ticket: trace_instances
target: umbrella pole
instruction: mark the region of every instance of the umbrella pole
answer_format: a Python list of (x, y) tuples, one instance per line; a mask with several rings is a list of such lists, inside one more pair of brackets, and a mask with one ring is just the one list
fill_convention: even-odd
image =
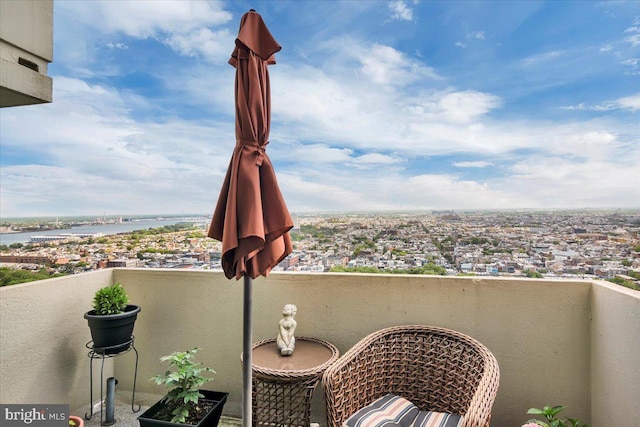
[(244, 273), (244, 291), (243, 314), (243, 370), (242, 427), (252, 427), (252, 280), (250, 276)]

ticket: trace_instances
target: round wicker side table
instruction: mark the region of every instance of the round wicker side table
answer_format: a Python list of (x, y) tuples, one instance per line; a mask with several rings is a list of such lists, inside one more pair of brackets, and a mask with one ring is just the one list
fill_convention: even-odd
[(337, 348), (333, 344), (320, 339), (305, 337), (296, 337), (295, 352), (290, 356), (281, 356), (278, 350), (275, 338), (264, 340), (253, 344), (252, 363), (252, 397), (253, 425), (258, 426), (310, 426), (311, 406), (311, 401), (314, 390), (321, 379), (323, 372), (337, 360), (339, 355)]

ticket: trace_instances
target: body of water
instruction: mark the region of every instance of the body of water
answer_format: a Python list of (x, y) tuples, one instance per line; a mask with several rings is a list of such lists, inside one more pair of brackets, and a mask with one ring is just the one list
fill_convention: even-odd
[(56, 236), (62, 234), (95, 234), (100, 233), (104, 235), (110, 235), (154, 228), (158, 228), (182, 222), (192, 222), (198, 224), (204, 224), (204, 221), (196, 221), (192, 219), (177, 218), (168, 220), (150, 220), (126, 222), (114, 224), (90, 225), (73, 227), (69, 229), (22, 232), (16, 233), (0, 234), (0, 244), (9, 245), (15, 243), (30, 243), (30, 236)]

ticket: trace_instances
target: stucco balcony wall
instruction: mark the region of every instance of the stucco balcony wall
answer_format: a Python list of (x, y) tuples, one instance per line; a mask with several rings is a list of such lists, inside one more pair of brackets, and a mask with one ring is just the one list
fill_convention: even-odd
[[(384, 275), (276, 273), (254, 281), (253, 299), (254, 341), (275, 336), (282, 308), (288, 302), (298, 306), (296, 335), (322, 338), (335, 344), (342, 354), (366, 334), (387, 326), (403, 324), (425, 324), (447, 327), (469, 334), (485, 344), (497, 357), (501, 371), (501, 383), (493, 413), (492, 426), (520, 426), (528, 417), (525, 413), (529, 407), (551, 404), (567, 404), (566, 414), (598, 426), (635, 427), (640, 411), (636, 403), (640, 390), (640, 339), (640, 293), (601, 282), (533, 279)], [(209, 387), (231, 393), (224, 414), (240, 415), (242, 376), (239, 356), (242, 349), (242, 281), (228, 280), (219, 272), (120, 268), (0, 289), (2, 300), (1, 372), (0, 399), (3, 403), (45, 402), (70, 403), (73, 409), (88, 404), (88, 361), (84, 344), (91, 337), (82, 314), (87, 310), (94, 291), (102, 285), (120, 280), (133, 302), (142, 306), (134, 332), (140, 356), (137, 391), (162, 395), (163, 391), (147, 379), (165, 369), (158, 358), (177, 350), (200, 347), (199, 360), (217, 371), (216, 379)], [(133, 369), (132, 356), (126, 355), (112, 359), (120, 390), (132, 389)], [(324, 420), (320, 388), (314, 396), (313, 419)]]
[[(83, 316), (90, 308), (95, 291), (112, 283), (112, 269), (9, 286), (0, 288), (0, 403), (54, 403), (69, 404), (72, 409), (89, 403), (89, 364), (85, 344), (91, 340), (89, 328)], [(112, 364), (110, 360), (105, 366), (105, 378), (113, 373)], [(98, 368), (97, 373), (99, 379), (99, 365), (94, 365)]]

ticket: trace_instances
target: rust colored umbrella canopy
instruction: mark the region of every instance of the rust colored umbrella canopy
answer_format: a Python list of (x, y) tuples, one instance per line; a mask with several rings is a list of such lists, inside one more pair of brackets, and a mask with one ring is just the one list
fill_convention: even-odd
[(288, 232), (294, 225), (278, 185), (272, 164), (265, 150), (268, 143), (270, 127), (270, 88), (268, 64), (275, 64), (274, 54), (281, 50), (280, 46), (270, 33), (259, 14), (251, 10), (241, 17), (239, 33), (235, 42), (236, 46), (229, 61), (236, 69), (235, 93), (236, 109), (236, 144), (207, 235), (222, 242), (222, 266), (228, 279), (244, 277), (243, 326), (243, 368), (242, 419), (243, 427), (252, 427), (252, 279), (260, 275), (267, 276), (272, 269), (293, 250)]
[(236, 144), (207, 235), (222, 242), (222, 266), (227, 278), (240, 279), (244, 274), (254, 279), (260, 275), (266, 275), (293, 250), (288, 232), (294, 225), (278, 185), (272, 164), (265, 150), (269, 141), (271, 106), (268, 64), (275, 64), (275, 53), (282, 49), (270, 33), (259, 14), (252, 10), (242, 16), (236, 44), (229, 63), (236, 68), (235, 94), (236, 108)]

